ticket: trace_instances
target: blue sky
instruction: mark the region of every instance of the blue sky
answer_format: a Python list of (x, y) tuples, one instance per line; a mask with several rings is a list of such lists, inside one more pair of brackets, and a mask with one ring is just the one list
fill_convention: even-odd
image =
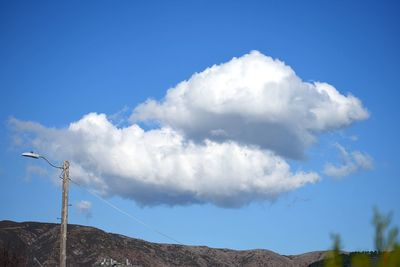
[[(316, 90), (315, 81), (329, 83), (345, 98), (349, 92), (362, 102), (356, 107), (368, 110), (368, 117), (353, 114), (349, 123), (337, 123), (317, 133), (313, 130), (314, 142), (305, 145), (303, 158), (290, 157), (280, 150), (273, 151), (289, 166), (292, 173), (317, 173), (319, 181), (302, 180), (305, 184), (294, 189), (280, 191), (277, 195), (254, 188), (248, 195), (233, 194), (227, 203), (209, 183), (196, 193), (204, 197), (198, 198), (179, 193), (171, 197), (168, 190), (182, 185), (174, 181), (166, 185), (166, 191), (144, 187), (143, 191), (133, 193), (116, 188), (104, 195), (107, 200), (162, 232), (185, 244), (238, 249), (264, 248), (285, 254), (293, 254), (330, 248), (330, 233), (341, 233), (345, 250), (365, 250), (373, 248), (372, 208), (376, 206), (383, 212), (393, 211), (393, 224), (400, 225), (399, 162), (397, 153), (400, 148), (397, 101), (399, 97), (397, 77), (399, 72), (399, 5), (394, 1), (192, 1), (133, 2), (129, 1), (73, 1), (69, 3), (2, 1), (0, 5), (0, 121), (0, 179), (1, 193), (0, 220), (58, 222), (61, 200), (60, 189), (54, 181), (56, 174), (44, 162), (28, 160), (20, 156), (21, 152), (37, 148), (57, 162), (68, 159), (79, 165), (79, 159), (87, 160), (84, 143), (64, 141), (63, 136), (70, 137), (68, 127), (72, 122), (83, 122), (84, 115), (95, 114), (93, 118), (102, 122), (98, 114), (105, 114), (113, 127), (123, 129), (137, 123), (146, 132), (165, 126), (185, 133), (184, 144), (201, 136), (186, 124), (167, 116), (172, 104), (165, 100), (167, 90), (216, 64), (230, 68), (234, 56), (247, 70), (247, 62), (260, 62), (277, 69), (278, 62), (266, 63), (270, 57), (282, 61), (294, 71), (296, 76)], [(144, 227), (128, 217), (117, 212), (81, 188), (70, 185), (70, 223), (91, 225), (109, 231), (156, 242), (168, 243), (172, 241)], [(131, 116), (149, 97), (158, 101), (154, 110), (160, 110), (162, 115), (151, 114), (152, 108), (141, 110), (140, 116), (159, 120), (160, 125), (144, 120), (134, 121)], [(252, 139), (238, 135), (240, 139), (231, 141), (242, 150), (241, 141), (250, 146), (249, 154), (267, 149)], [(329, 164), (347, 167), (346, 175), (331, 177), (325, 167)], [(216, 169), (222, 164), (231, 171), (231, 162), (215, 157)], [(27, 130), (27, 122), (40, 123), (44, 130)], [(215, 180), (215, 188), (224, 190), (228, 180)], [(98, 178), (116, 184), (126, 180), (112, 180), (120, 175), (102, 177)], [(81, 165), (88, 172), (98, 168), (99, 160), (91, 165)], [(80, 201), (91, 202), (91, 209), (78, 208)], [(203, 84), (211, 84), (215, 77), (204, 75)], [(26, 127), (16, 127), (9, 119), (14, 118)], [(189, 113), (195, 122), (198, 114), (191, 110), (188, 100)], [(194, 148), (204, 148), (204, 144), (193, 140)], [(140, 166), (141, 162), (123, 161), (123, 164)], [(195, 93), (196, 87), (189, 84), (185, 90)], [(76, 153), (83, 154), (72, 159), (62, 157)], [(213, 119), (207, 117), (203, 125), (207, 128)], [(236, 200), (242, 204), (236, 206), (225, 204)], [(257, 124), (255, 129), (265, 130), (265, 124)], [(86, 179), (73, 173), (71, 168), (71, 178)], [(216, 146), (229, 140), (214, 140)], [(41, 146), (31, 142), (36, 138), (42, 142)], [(357, 161), (354, 153), (358, 152), (363, 160)], [(207, 104), (210, 97), (206, 94), (202, 101)], [(115, 165), (102, 171), (116, 171)], [(340, 153), (340, 147), (347, 152), (347, 157)], [(88, 187), (100, 191), (89, 181)], [(56, 150), (51, 148), (58, 144), (62, 146)], [(156, 194), (169, 197), (157, 199)], [(103, 141), (89, 139), (95, 144)], [(104, 155), (102, 165), (109, 159)], [(259, 51), (247, 57), (252, 50)], [(16, 143), (16, 137), (25, 141)]]

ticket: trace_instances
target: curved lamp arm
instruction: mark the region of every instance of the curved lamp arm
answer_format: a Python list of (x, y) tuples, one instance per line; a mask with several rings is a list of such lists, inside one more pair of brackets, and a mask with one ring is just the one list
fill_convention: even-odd
[(57, 166), (53, 164), (46, 158), (45, 157), (31, 151), (32, 152), (26, 152), (22, 153), (22, 156), (36, 159), (42, 158), (43, 159), (51, 166), (55, 168), (62, 169), (64, 168), (60, 166)]

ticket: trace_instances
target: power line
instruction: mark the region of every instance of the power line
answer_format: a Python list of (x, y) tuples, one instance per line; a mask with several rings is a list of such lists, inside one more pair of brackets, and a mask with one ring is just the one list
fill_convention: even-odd
[(39, 266), (43, 267), (43, 266), (36, 257), (32, 258), (35, 259), (33, 260), (39, 264)]
[(106, 204), (110, 207), (123, 214), (127, 216), (148, 229), (160, 235), (177, 243), (181, 245), (185, 245), (176, 239), (164, 233), (149, 225), (135, 216), (121, 209), (96, 193), (92, 190), (87, 188), (83, 185), (69, 178), (70, 181), (74, 184), (82, 188), (86, 191), (100, 200)]

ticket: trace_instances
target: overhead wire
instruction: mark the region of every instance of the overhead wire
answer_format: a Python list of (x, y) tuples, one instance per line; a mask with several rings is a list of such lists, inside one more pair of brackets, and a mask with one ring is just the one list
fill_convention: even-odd
[[(135, 216), (121, 209), (115, 205), (105, 199), (91, 190), (87, 188), (83, 185), (75, 181), (70, 178), (67, 179), (72, 182), (74, 184), (80, 187), (106, 204), (120, 213), (125, 215), (152, 231), (160, 235), (177, 243), (181, 245), (185, 245), (176, 239), (160, 231), (141, 220)], [(48, 159), (43, 156), (38, 156), (43, 159), (50, 165), (55, 168), (60, 169), (61, 169), (61, 172), (59, 176), (60, 179), (63, 179), (65, 170), (64, 167), (53, 165)]]
[(74, 184), (88, 192), (88, 193), (92, 195), (106, 204), (110, 207), (122, 214), (132, 219), (138, 223), (142, 225), (148, 229), (168, 239), (181, 245), (185, 245), (176, 239), (160, 231), (146, 223), (137, 217), (123, 210), (104, 198), (102, 197), (92, 190), (87, 188), (83, 185), (69, 178), (70, 181)]

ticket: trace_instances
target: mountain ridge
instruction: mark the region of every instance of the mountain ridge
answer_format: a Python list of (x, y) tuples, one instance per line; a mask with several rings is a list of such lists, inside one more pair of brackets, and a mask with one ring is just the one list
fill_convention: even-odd
[[(155, 243), (114, 233), (109, 233), (91, 226), (68, 224), (67, 254), (67, 266), (194, 266), (241, 266), (306, 267), (315, 262), (322, 260), (327, 255), (325, 251), (310, 252), (298, 255), (282, 255), (266, 249), (240, 250), (221, 248), (212, 248), (205, 246), (195, 246), (172, 244), (165, 244)], [(53, 223), (31, 222), (18, 222), (3, 220), (0, 224), (0, 266), (53, 266), (57, 266), (59, 258), (59, 239), (60, 225)]]

